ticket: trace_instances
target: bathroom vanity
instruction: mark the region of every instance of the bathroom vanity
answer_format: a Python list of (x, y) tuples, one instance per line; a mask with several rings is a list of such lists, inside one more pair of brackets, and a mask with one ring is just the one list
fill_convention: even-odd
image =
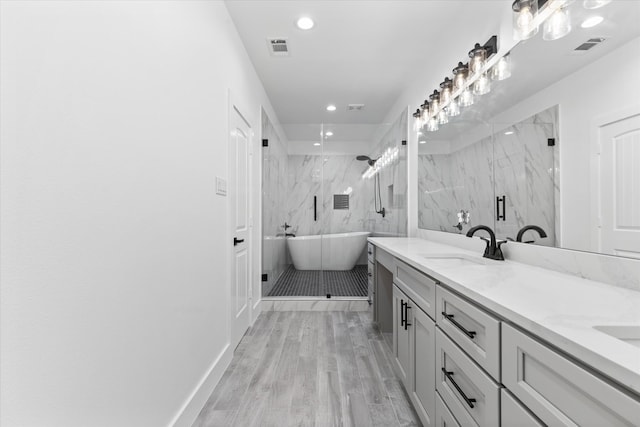
[(512, 261), (494, 261), (460, 248), (417, 238), (370, 238), (374, 293), (374, 320), (383, 332), (391, 331), (393, 338), (391, 344), (395, 368), (424, 426), (540, 426), (544, 425), (617, 426), (639, 426), (640, 420), (640, 292), (593, 281)]

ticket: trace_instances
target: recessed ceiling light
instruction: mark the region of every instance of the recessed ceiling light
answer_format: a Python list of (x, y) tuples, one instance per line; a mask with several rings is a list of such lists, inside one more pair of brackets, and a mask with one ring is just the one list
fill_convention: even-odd
[(427, 142), (424, 140), (420, 140), (419, 142), (420, 144), (424, 144)]
[(314, 21), (309, 17), (301, 17), (296, 21), (296, 25), (299, 29), (304, 30), (309, 30), (314, 27)]
[(611, 2), (613, 0), (584, 0), (583, 5), (584, 9), (596, 9), (604, 6)]
[(324, 134), (329, 137), (332, 136), (333, 136), (333, 132), (332, 131), (328, 131)]
[(586, 19), (581, 23), (581, 27), (584, 28), (590, 28), (595, 26), (601, 23), (604, 19), (603, 17), (599, 16), (593, 16)]
[(511, 135), (515, 132), (511, 131), (508, 131), (503, 134), (507, 135)]
[(322, 144), (320, 142), (316, 142), (312, 145), (316, 146), (320, 146)]
[(326, 108), (327, 111), (336, 111), (336, 106), (332, 104), (330, 106), (329, 104)]

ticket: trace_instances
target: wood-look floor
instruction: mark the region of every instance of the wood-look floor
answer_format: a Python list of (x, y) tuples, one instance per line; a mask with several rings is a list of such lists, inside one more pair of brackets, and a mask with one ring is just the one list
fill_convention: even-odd
[(369, 312), (282, 312), (270, 311), (262, 314), (242, 339), (227, 370), (205, 405), (194, 425), (198, 427), (229, 426), (385, 426), (421, 426), (420, 422), (400, 381), (395, 376), (392, 368), (390, 351), (379, 332), (372, 328)]

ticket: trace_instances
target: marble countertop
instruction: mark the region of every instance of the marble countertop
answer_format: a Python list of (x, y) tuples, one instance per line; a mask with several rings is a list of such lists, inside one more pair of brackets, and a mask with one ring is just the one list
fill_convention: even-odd
[[(631, 326), (640, 329), (640, 292), (590, 280), (512, 261), (494, 261), (482, 258), (482, 254), (418, 238), (368, 238), (370, 242), (399, 259), (439, 281), (498, 315), (572, 356), (640, 395), (640, 347), (613, 337), (598, 330), (593, 326)], [(466, 262), (457, 263), (455, 259), (429, 258), (444, 255), (458, 256), (482, 263)]]

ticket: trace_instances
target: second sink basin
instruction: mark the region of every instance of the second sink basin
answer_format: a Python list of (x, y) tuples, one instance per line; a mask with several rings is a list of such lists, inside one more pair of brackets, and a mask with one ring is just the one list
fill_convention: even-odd
[(442, 267), (457, 267), (479, 265), (486, 265), (485, 259), (459, 254), (424, 254), (420, 256), (427, 260), (431, 263), (434, 263)]
[(613, 326), (609, 325), (603, 326), (597, 325), (599, 326), (593, 326), (593, 328), (608, 335), (632, 345), (636, 347), (640, 348), (640, 325), (635, 325)]

